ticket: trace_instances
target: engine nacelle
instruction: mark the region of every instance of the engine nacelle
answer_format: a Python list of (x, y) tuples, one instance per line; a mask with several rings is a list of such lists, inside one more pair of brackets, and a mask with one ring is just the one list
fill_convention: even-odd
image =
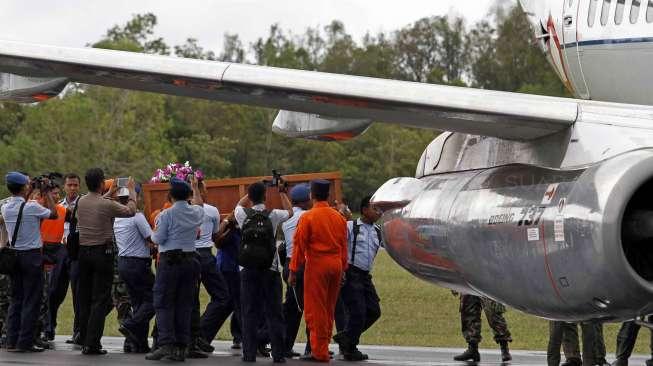
[(487, 169), (467, 171), (389, 181), (377, 191), (373, 200), (386, 209), (382, 218), (387, 250), (398, 263), (417, 276), (448, 288), (489, 297), (528, 313), (548, 318), (573, 321), (590, 319), (621, 320), (653, 312), (653, 150), (646, 149), (628, 152), (586, 168), (574, 170), (556, 170), (518, 164)]
[(342, 141), (351, 139), (360, 135), (366, 131), (372, 123), (370, 120), (358, 119), (334, 118), (312, 114), (280, 110), (276, 117), (271, 130), (277, 133), (288, 137), (301, 138), (324, 141)]
[(58, 95), (65, 88), (68, 83), (67, 78), (48, 78), (28, 77), (5, 73), (0, 73), (0, 101), (11, 101), (21, 103), (31, 103), (44, 101)]

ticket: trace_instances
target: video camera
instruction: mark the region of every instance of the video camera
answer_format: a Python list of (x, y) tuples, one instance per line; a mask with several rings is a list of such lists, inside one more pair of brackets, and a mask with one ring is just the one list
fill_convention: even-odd
[(33, 178), (30, 183), (32, 190), (47, 191), (60, 186), (63, 176), (61, 173), (54, 172), (50, 172)]

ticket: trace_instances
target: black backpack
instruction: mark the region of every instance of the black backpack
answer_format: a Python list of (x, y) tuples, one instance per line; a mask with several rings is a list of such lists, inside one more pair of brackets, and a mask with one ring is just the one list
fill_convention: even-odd
[(247, 217), (241, 229), (242, 234), (238, 257), (239, 265), (245, 268), (252, 269), (267, 269), (271, 267), (273, 262), (276, 249), (273, 226), (270, 217), (270, 211), (257, 211), (250, 208), (244, 208)]

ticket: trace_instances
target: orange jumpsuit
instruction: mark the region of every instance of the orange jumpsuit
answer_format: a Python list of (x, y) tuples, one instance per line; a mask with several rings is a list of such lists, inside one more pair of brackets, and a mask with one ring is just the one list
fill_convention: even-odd
[(328, 362), (330, 358), (328, 352), (328, 348), (333, 330), (334, 314), (343, 272), (346, 270), (348, 261), (347, 252), (347, 231), (346, 220), (334, 209), (330, 207), (327, 202), (317, 202), (312, 209), (306, 212), (299, 220), (293, 240), (293, 255), (289, 266), (291, 271), (295, 272), (305, 264), (304, 281), (304, 317), (310, 332), (310, 344), (314, 358), (321, 361)]

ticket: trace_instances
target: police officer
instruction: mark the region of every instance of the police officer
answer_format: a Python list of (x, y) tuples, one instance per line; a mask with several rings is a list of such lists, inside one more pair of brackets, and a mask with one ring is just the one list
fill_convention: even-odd
[(11, 301), (7, 321), (7, 350), (14, 352), (40, 352), (44, 349), (33, 345), (35, 329), (43, 287), (43, 259), (41, 253), (42, 242), (40, 232), (40, 223), (42, 219), (57, 219), (57, 213), (54, 201), (48, 191), (47, 184), (41, 186), (40, 193), (44, 200), (46, 208), (34, 201), (27, 201), (33, 190), (28, 177), (18, 172), (9, 172), (5, 178), (7, 186), (12, 196), (6, 204), (2, 206), (1, 212), (6, 224), (7, 233), (14, 247), (17, 251), (17, 270), (11, 277)]
[[(241, 292), (243, 331), (243, 362), (255, 362), (258, 345), (257, 333), (263, 314), (266, 320), (268, 332), (272, 346), (272, 354), (274, 363), (284, 363), (284, 333), (283, 316), (281, 304), (282, 290), (281, 279), (278, 266), (278, 257), (277, 255), (271, 268), (256, 268), (240, 263), (244, 267), (241, 272)], [(271, 237), (266, 238), (274, 243), (277, 227), (293, 215), (292, 207), (283, 185), (278, 186), (284, 210), (275, 209), (267, 212), (264, 202), (266, 197), (266, 185), (262, 182), (256, 182), (248, 187), (248, 194), (239, 201), (234, 212), (237, 223), (242, 232), (244, 246), (248, 228), (247, 223), (257, 212), (264, 212), (271, 223), (272, 227)]]
[[(190, 342), (191, 315), (199, 279), (200, 267), (195, 250), (195, 242), (204, 216), (203, 201), (199, 191), (197, 180), (192, 176), (191, 185), (177, 178), (172, 178), (170, 186), (170, 194), (174, 203), (171, 207), (161, 212), (157, 219), (156, 229), (151, 240), (158, 245), (160, 256), (154, 287), (154, 305), (156, 313), (156, 322), (158, 334), (157, 349), (145, 357), (149, 360), (159, 360), (166, 358), (178, 361), (184, 361), (187, 348)], [(191, 204), (187, 201), (193, 194)]]
[[(69, 254), (68, 247), (66, 253), (66, 260), (63, 262), (67, 270), (71, 290), (74, 316), (73, 321), (73, 334), (71, 339), (66, 340), (66, 343), (80, 345), (83, 343), (80, 336), (79, 307), (79, 298), (78, 294), (79, 284), (79, 263), (78, 258), (72, 258)], [(72, 222), (76, 220), (76, 215), (75, 208), (80, 196), (79, 192), (81, 184), (81, 179), (77, 173), (69, 173), (64, 176), (64, 187), (65, 197), (58, 203), (67, 209), (66, 220), (64, 227), (64, 241), (68, 238)], [(61, 283), (59, 289), (63, 292), (59, 294), (65, 298), (68, 286), (69, 285)]]
[[(0, 274), (0, 348), (5, 347), (6, 343), (6, 319), (10, 302), (10, 276), (2, 274)], [(0, 243), (8, 243), (8, 237), (4, 219), (0, 213)], [(8, 197), (4, 199), (0, 200), (0, 208), (8, 201)]]
[(577, 324), (560, 321), (551, 321), (549, 324), (549, 341), (547, 351), (547, 366), (556, 366), (560, 365), (560, 346), (562, 345), (563, 350), (566, 360), (561, 366), (581, 366), (582, 362), (580, 352)]
[[(623, 323), (617, 336), (616, 359), (612, 364), (612, 366), (628, 366), (628, 359), (631, 355), (641, 326), (632, 321), (628, 321)], [(653, 356), (653, 330), (651, 331), (650, 350)], [(653, 366), (653, 357), (646, 361), (646, 366)]]
[(219, 238), (214, 242), (218, 251), (216, 266), (221, 273), (227, 284), (229, 293), (229, 302), (232, 310), (230, 324), (230, 329), (233, 340), (232, 349), (240, 349), (242, 346), (242, 324), (241, 313), (240, 290), (240, 273), (237, 260), (240, 242), (241, 242), (241, 234), (236, 222), (234, 214), (232, 213), (220, 223)]
[[(121, 320), (119, 330), (129, 340), (128, 344), (131, 352), (138, 353), (146, 353), (150, 351), (147, 338), (150, 322), (155, 313), (153, 303), (152, 289), (154, 282), (154, 274), (152, 273), (150, 251), (153, 246), (151, 241), (152, 231), (143, 213), (137, 212), (134, 217), (126, 218), (116, 218), (114, 222), (114, 230), (118, 252), (118, 273), (127, 291), (132, 312), (131, 317)], [(127, 204), (129, 197), (129, 191), (122, 187), (118, 193), (118, 199), (122, 204)]]
[(361, 334), (371, 327), (380, 318), (381, 312), (378, 296), (372, 280), (371, 272), (374, 261), (379, 249), (383, 244), (380, 228), (374, 224), (380, 218), (381, 212), (370, 203), (371, 195), (362, 199), (360, 207), (361, 218), (348, 222), (348, 259), (349, 267), (346, 273), (346, 279), (341, 294), (348, 316), (344, 331), (337, 334), (333, 337), (343, 351), (345, 360), (352, 361), (361, 361), (369, 358), (357, 349)]
[(503, 305), (488, 299), (472, 295), (460, 295), (460, 302), (461, 323), (463, 335), (468, 344), (468, 349), (461, 354), (454, 357), (455, 361), (470, 361), (477, 362), (481, 359), (478, 350), (478, 345), (482, 339), (481, 334), (481, 311), (484, 310), (489, 324), (494, 334), (495, 341), (500, 345), (502, 358), (504, 362), (511, 360), (512, 358), (509, 352), (508, 343), (512, 341), (506, 320), (503, 316), (505, 309)]
[[(283, 278), (287, 286), (285, 301), (283, 305), (284, 317), (286, 322), (285, 341), (285, 356), (289, 358), (299, 356), (299, 354), (294, 352), (293, 348), (302, 318), (303, 312), (303, 307), (304, 273), (303, 266), (296, 272), (297, 284), (292, 288), (288, 283), (289, 267), (293, 251), (293, 239), (299, 219), (305, 212), (311, 208), (312, 204), (310, 197), (310, 187), (306, 184), (299, 184), (292, 188), (290, 192), (290, 197), (293, 207), (293, 216), (282, 224), (282, 228), (285, 240), (285, 252), (286, 258), (283, 268)], [(305, 354), (310, 353), (310, 343), (307, 341)]]
[[(220, 225), (220, 214), (218, 208), (206, 203), (207, 197), (207, 191), (203, 181), (199, 181), (199, 190), (203, 200), (204, 216), (200, 230), (200, 236), (194, 243), (199, 256), (200, 266), (200, 280), (209, 295), (210, 299), (202, 316), (199, 319), (199, 290), (196, 297), (196, 304), (194, 312), (196, 314), (195, 327), (197, 332), (195, 341), (196, 345), (201, 351), (211, 353), (214, 349), (210, 344), (232, 311), (227, 284), (221, 273), (216, 269), (216, 258), (213, 254), (214, 240), (218, 233)], [(194, 355), (202, 357), (198, 353)]]

